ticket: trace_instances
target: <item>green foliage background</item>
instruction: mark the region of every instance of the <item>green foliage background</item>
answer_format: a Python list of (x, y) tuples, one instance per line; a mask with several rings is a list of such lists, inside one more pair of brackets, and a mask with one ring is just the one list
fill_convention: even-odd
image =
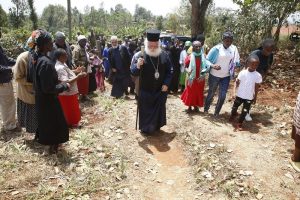
[[(222, 32), (229, 29), (235, 33), (235, 42), (243, 52), (247, 53), (257, 47), (265, 37), (274, 37), (272, 30), (273, 26), (278, 24), (281, 26), (286, 25), (286, 18), (292, 13), (299, 11), (299, 0), (232, 0), (241, 7), (237, 10), (233, 10), (221, 8), (216, 8), (214, 4), (211, 4), (207, 12), (205, 32), (206, 42), (210, 47), (220, 42)], [(155, 16), (146, 8), (136, 5), (134, 14), (131, 14), (122, 4), (118, 4), (109, 11), (104, 9), (104, 5), (102, 2), (98, 8), (94, 7), (86, 6), (81, 13), (78, 8), (72, 7), (72, 37), (70, 42), (76, 42), (77, 31), (88, 36), (92, 29), (96, 35), (107, 36), (116, 35), (120, 38), (131, 36), (138, 39), (148, 28), (157, 28), (161, 30), (169, 30), (174, 33), (180, 35), (190, 35), (191, 29), (191, 5), (189, 0), (181, 0), (180, 6), (174, 12), (166, 14), (166, 16)], [(35, 10), (30, 10), (27, 1), (23, 0), (12, 0), (13, 6), (7, 14), (0, 5), (0, 21), (2, 32), (1, 45), (8, 49), (13, 48), (16, 46), (21, 47), (25, 42), (33, 29), (33, 23), (30, 19), (30, 13)], [(60, 5), (50, 5), (46, 6), (38, 20), (38, 27), (43, 28), (49, 31), (53, 34), (58, 31), (68, 32), (67, 12), (66, 8)], [(285, 38), (278, 43), (285, 47), (296, 45), (291, 43)], [(39, 1), (34, 1), (35, 5)]]

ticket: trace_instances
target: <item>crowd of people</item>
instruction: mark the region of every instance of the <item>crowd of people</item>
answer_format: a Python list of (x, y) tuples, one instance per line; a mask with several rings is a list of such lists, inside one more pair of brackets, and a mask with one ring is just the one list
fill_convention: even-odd
[[(160, 41), (160, 31), (153, 29), (147, 31), (143, 43), (127, 39), (122, 42), (115, 36), (111, 36), (110, 40), (100, 49), (91, 47), (88, 40), (84, 35), (78, 34), (77, 44), (70, 45), (66, 40), (65, 34), (61, 32), (55, 33), (53, 42), (51, 34), (44, 30), (39, 29), (32, 32), (24, 47), (26, 51), (20, 54), (16, 60), (8, 57), (0, 45), (0, 104), (3, 123), (2, 131), (20, 131), (22, 127), (29, 133), (35, 133), (34, 140), (42, 144), (50, 146), (49, 153), (56, 153), (61, 145), (69, 140), (69, 128), (75, 128), (80, 127), (81, 114), (79, 101), (88, 101), (97, 89), (101, 92), (106, 91), (105, 83), (110, 83), (112, 87), (110, 95), (114, 98), (123, 98), (127, 99), (130, 94), (134, 95), (138, 105), (138, 113), (139, 129), (143, 135), (149, 135), (160, 130), (162, 126), (166, 125), (166, 103), (168, 95), (180, 92), (183, 104), (187, 106), (186, 113), (199, 112), (208, 113), (218, 88), (218, 98), (213, 115), (218, 118), (225, 100), (231, 80), (235, 79), (233, 102), (230, 119), (235, 125), (237, 130), (242, 130), (244, 120), (251, 121), (250, 111), (251, 107), (256, 101), (260, 85), (264, 80), (273, 62), (273, 52), (275, 44), (271, 38), (263, 41), (261, 47), (251, 53), (242, 67), (238, 49), (233, 43), (235, 37), (231, 31), (227, 31), (222, 34), (222, 42), (209, 49), (205, 43), (205, 37), (201, 34), (189, 41), (183, 42), (175, 39), (171, 42)], [(294, 116), (293, 137), (296, 141), (296, 145), (293, 157), (293, 161), (300, 161), (300, 153), (299, 96)], [(14, 97), (12, 79), (17, 83), (16, 102)], [(242, 109), (239, 119), (235, 121), (238, 109), (242, 105)], [(208, 92), (205, 99), (204, 94), (207, 75)], [(236, 68), (240, 68), (239, 75), (235, 76)]]

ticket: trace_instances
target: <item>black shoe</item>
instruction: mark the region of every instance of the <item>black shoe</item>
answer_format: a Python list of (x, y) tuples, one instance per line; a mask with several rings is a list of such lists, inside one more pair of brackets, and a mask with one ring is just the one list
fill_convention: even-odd
[(58, 152), (58, 146), (60, 145), (56, 144), (54, 145), (50, 145), (49, 150), (49, 154), (57, 154)]
[(192, 113), (192, 108), (190, 106), (187, 110), (186, 108), (186, 113)]
[(22, 130), (23, 129), (19, 126), (16, 126), (16, 127), (12, 129), (6, 130), (3, 129), (4, 132), (7, 133), (12, 133), (21, 132)]
[(85, 95), (81, 95), (83, 96), (80, 96), (79, 100), (82, 102), (88, 101), (90, 99)]
[(217, 113), (213, 113), (215, 114), (213, 115), (215, 119), (217, 119), (221, 116)]
[(132, 95), (134, 95), (135, 94), (134, 89), (135, 88), (131, 88), (129, 93)]
[(140, 129), (140, 134), (145, 137), (151, 136), (151, 133), (145, 132), (141, 130)]
[(38, 142), (39, 138), (37, 134), (35, 134), (34, 141), (37, 142)]

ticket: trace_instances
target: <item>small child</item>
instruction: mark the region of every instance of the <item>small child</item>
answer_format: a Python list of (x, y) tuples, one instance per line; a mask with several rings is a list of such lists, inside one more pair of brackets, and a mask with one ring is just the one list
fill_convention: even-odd
[(104, 84), (105, 74), (104, 70), (103, 61), (97, 56), (97, 52), (94, 50), (95, 51), (91, 51), (91, 55), (92, 54), (90, 58), (92, 62), (93, 67), (96, 69), (95, 78), (96, 78), (97, 88), (99, 88), (100, 91), (103, 92), (105, 91), (105, 82)]
[(73, 71), (66, 65), (66, 62), (68, 58), (67, 52), (64, 49), (58, 48), (54, 53), (56, 60), (55, 68), (57, 72), (59, 82), (67, 82), (70, 86), (69, 90), (64, 92), (60, 93), (58, 97), (66, 120), (69, 127), (78, 127), (81, 116), (79, 106), (78, 97), (78, 93), (77, 80), (83, 77), (87, 76), (86, 72), (82, 72), (83, 68), (79, 67)]
[(262, 76), (256, 70), (259, 64), (259, 57), (253, 54), (248, 57), (246, 61), (246, 69), (242, 70), (238, 75), (234, 89), (234, 95), (237, 87), (237, 94), (233, 96), (235, 96), (235, 100), (232, 109), (231, 114), (230, 121), (233, 121), (237, 115), (237, 111), (239, 106), (243, 103), (243, 108), (237, 124), (236, 129), (240, 131), (244, 129), (242, 129), (242, 124), (245, 119), (245, 117), (249, 111), (251, 104), (255, 104), (256, 103), (256, 99), (259, 87), (259, 85), (262, 81)]

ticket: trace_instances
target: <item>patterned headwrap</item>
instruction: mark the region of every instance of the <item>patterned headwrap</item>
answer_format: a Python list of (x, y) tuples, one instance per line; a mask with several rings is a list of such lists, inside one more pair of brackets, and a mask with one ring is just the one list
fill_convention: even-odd
[(24, 49), (31, 52), (32, 51), (35, 49), (36, 45), (35, 38), (37, 34), (38, 31), (36, 30), (32, 32), (31, 36), (30, 36), (25, 44)]
[(51, 34), (46, 31), (41, 29), (36, 29), (38, 30), (33, 31), (31, 35), (28, 39), (24, 47), (24, 49), (25, 49), (31, 52), (34, 51), (36, 46), (42, 46), (46, 42), (52, 39), (52, 38)]
[(27, 82), (31, 82), (31, 84), (34, 80), (34, 70), (36, 62), (37, 64), (38, 55), (39, 57), (36, 47), (40, 47), (44, 45), (48, 42), (52, 40), (52, 38), (51, 34), (44, 30), (40, 29), (33, 31), (26, 44), (24, 48), (30, 52), (28, 67), (27, 74)]

